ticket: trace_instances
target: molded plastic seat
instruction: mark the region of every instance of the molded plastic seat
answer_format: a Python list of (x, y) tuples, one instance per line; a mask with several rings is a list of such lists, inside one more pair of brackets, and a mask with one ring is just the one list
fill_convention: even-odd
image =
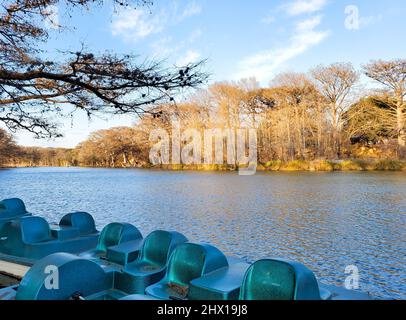
[(1, 235), (1, 230), (4, 224), (12, 220), (18, 219), (25, 216), (30, 216), (31, 214), (26, 211), (26, 208), (24, 203), (21, 199), (15, 198), (11, 198), (13, 199), (5, 199), (1, 201), (0, 202), (0, 237)]
[(117, 245), (123, 242), (134, 240), (142, 238), (142, 235), (138, 229), (134, 226), (130, 224), (126, 223), (111, 223), (104, 227), (101, 233), (97, 247), (98, 251), (106, 252), (108, 247)]
[(0, 241), (0, 252), (9, 255), (26, 257), (30, 253), (37, 257), (38, 257), (38, 253), (34, 252), (27, 252), (29, 247), (35, 244), (42, 243), (52, 240), (49, 225), (46, 220), (40, 217), (25, 217), (18, 220), (14, 220), (5, 224), (3, 227), (3, 237)]
[(240, 300), (320, 300), (320, 294), (318, 284), (313, 272), (303, 265), (299, 263), (276, 259), (260, 260), (251, 265), (245, 274), (242, 286), (240, 292)]
[(12, 217), (19, 216), (27, 214), (26, 208), (24, 203), (21, 199), (17, 198), (13, 198), (9, 199), (5, 199), (1, 201), (0, 202), (0, 216), (1, 218), (6, 217)]
[(116, 276), (117, 287), (121, 290), (131, 293), (143, 294), (146, 287), (161, 280), (165, 273), (168, 261), (171, 253), (178, 245), (187, 241), (187, 238), (178, 232), (172, 232), (157, 230), (149, 234), (145, 239), (139, 256), (137, 260), (126, 265), (123, 273), (117, 273)]
[(206, 244), (185, 243), (178, 246), (171, 255), (165, 277), (159, 282), (146, 288), (145, 293), (153, 297), (161, 299), (183, 299), (187, 298), (190, 281), (215, 270), (228, 266), (227, 259), (223, 253), (213, 246)]
[(66, 239), (58, 239), (52, 236), (51, 230), (49, 225), (45, 218), (28, 216), (20, 219), (7, 222), (2, 229), (2, 236), (0, 239), (0, 258), (6, 260), (14, 261), (26, 264), (31, 264), (36, 260), (44, 257), (52, 253), (61, 252), (80, 253), (96, 246), (98, 235), (95, 234), (84, 237), (77, 237)]
[(59, 225), (62, 227), (73, 227), (78, 229), (80, 234), (81, 235), (85, 235), (92, 234), (97, 232), (94, 219), (93, 218), (89, 213), (85, 212), (74, 212), (66, 215), (60, 220)]
[[(131, 224), (127, 223), (114, 223), (109, 224), (104, 227), (99, 237), (97, 246), (95, 249), (81, 254), (84, 257), (90, 259), (106, 258), (109, 248), (113, 248), (126, 243), (133, 241), (134, 246), (139, 245), (143, 238), (141, 233), (136, 227)], [(137, 248), (137, 257), (138, 255), (139, 248)]]
[(47, 241), (52, 240), (51, 231), (48, 222), (44, 218), (38, 217), (28, 217), (20, 219), (20, 222), (22, 238), (23, 242), (27, 244), (33, 244)]

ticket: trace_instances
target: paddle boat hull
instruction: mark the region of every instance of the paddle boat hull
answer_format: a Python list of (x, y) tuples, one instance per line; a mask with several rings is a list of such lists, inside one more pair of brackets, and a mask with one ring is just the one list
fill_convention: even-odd
[(111, 223), (104, 227), (101, 233), (96, 230), (94, 221), (90, 213), (76, 212), (65, 215), (57, 226), (50, 226), (43, 218), (26, 215), (4, 223), (0, 240), (0, 274), (8, 269), (9, 274), (22, 278), (20, 283), (0, 289), (0, 300), (61, 300), (74, 299), (97, 300), (272, 300), (368, 300), (372, 298), (366, 294), (320, 283), (311, 270), (299, 263), (278, 259), (267, 259), (259, 260), (251, 264), (234, 257), (227, 257), (213, 245), (188, 242), (185, 236), (177, 232), (158, 230), (149, 234), (145, 239), (135, 226), (125, 223)]

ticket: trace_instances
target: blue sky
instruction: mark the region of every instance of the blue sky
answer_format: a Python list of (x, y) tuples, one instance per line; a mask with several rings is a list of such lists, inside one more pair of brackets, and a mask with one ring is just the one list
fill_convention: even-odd
[[(51, 31), (51, 36), (45, 47), (48, 55), (53, 56), (57, 50), (77, 50), (84, 42), (90, 50), (98, 52), (107, 51), (138, 54), (141, 61), (148, 57), (163, 59), (170, 65), (180, 65), (201, 59), (207, 59), (206, 69), (211, 75), (210, 82), (255, 77), (265, 87), (277, 73), (288, 71), (305, 72), (316, 65), (337, 62), (352, 62), (356, 68), (372, 59), (405, 58), (406, 3), (402, 0), (259, 0), (157, 0), (150, 10), (146, 8), (114, 10), (112, 5), (108, 4), (91, 12), (75, 11), (70, 19), (62, 6), (54, 9), (54, 20), (69, 27), (62, 31), (53, 27), (50, 22), (45, 22)], [(60, 120), (65, 137), (57, 140), (35, 140), (31, 135), (24, 133), (17, 134), (18, 142), (25, 145), (73, 147), (95, 130), (121, 125), (130, 125), (136, 121), (135, 117), (126, 116), (106, 119), (95, 118), (88, 120), (85, 114), (78, 113), (73, 120)]]

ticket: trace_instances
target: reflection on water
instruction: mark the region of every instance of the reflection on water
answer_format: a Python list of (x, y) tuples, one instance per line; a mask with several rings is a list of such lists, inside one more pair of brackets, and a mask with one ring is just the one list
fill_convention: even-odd
[(344, 269), (348, 265), (357, 265), (360, 271), (361, 290), (371, 292), (375, 297), (388, 298), (406, 298), (405, 269), (406, 245), (406, 173), (284, 173), (262, 174), (246, 177), (231, 173), (183, 172), (168, 172), (144, 170), (57, 168), (0, 170), (0, 198), (21, 197), (26, 203), (30, 211), (41, 215), (52, 221), (57, 221), (64, 213), (74, 210), (88, 211), (94, 216), (99, 227), (113, 221), (122, 221), (134, 223), (145, 234), (155, 229), (177, 230), (185, 234), (190, 240), (212, 243), (228, 254), (236, 255), (250, 261), (264, 257), (275, 256), (299, 261), (310, 267), (323, 282), (342, 285), (345, 279)]

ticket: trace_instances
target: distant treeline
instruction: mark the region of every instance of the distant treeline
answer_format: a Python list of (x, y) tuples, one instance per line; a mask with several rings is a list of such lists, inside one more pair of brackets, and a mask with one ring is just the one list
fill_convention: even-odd
[(75, 157), (75, 149), (53, 148), (27, 147), (19, 146), (16, 144), (12, 136), (4, 130), (0, 129), (0, 166), (12, 167), (21, 166), (27, 167), (34, 166), (75, 166), (79, 165)]
[(387, 159), (402, 160), (406, 155), (406, 125), (405, 82), (406, 64), (403, 59), (390, 62), (374, 62), (364, 67), (363, 73), (382, 85), (379, 90), (362, 92), (358, 85), (359, 73), (349, 64), (336, 64), (318, 67), (307, 74), (287, 73), (277, 76), (267, 88), (261, 88), (254, 79), (213, 84), (207, 89), (199, 91), (182, 103), (157, 106), (151, 114), (144, 116), (134, 127), (117, 127), (92, 133), (89, 138), (73, 149), (53, 149), (18, 147), (8, 133), (0, 130), (0, 162), (10, 165), (47, 166), (139, 167), (149, 167), (149, 151), (152, 145), (148, 138), (152, 129), (162, 128), (171, 133), (172, 118), (178, 119), (182, 130), (193, 128), (203, 133), (204, 129), (256, 128), (258, 140), (258, 160), (263, 168), (282, 168), (290, 165), (318, 170), (311, 163), (328, 168), (337, 169), (348, 159), (359, 160), (352, 163), (347, 163), (347, 167), (370, 168), (369, 162), (377, 163), (374, 169), (401, 168), (394, 162), (388, 162)]

